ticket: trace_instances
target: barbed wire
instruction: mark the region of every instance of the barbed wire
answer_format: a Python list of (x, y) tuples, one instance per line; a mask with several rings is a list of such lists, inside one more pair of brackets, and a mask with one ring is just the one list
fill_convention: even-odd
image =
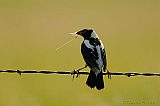
[[(90, 72), (83, 71), (77, 72), (76, 70), (72, 71), (57, 71), (43, 70), (0, 70), (0, 73), (18, 73), (20, 75), (23, 73), (38, 74), (56, 74), (69, 75), (73, 75), (73, 76), (77, 74), (78, 75), (82, 74), (84, 75), (88, 75), (89, 73)], [(111, 75), (120, 76), (125, 76), (129, 77), (134, 76), (160, 76), (160, 73), (156, 73), (146, 72), (142, 73), (138, 72), (112, 72), (108, 73), (106, 72), (101, 73), (104, 75), (109, 75), (113, 76)]]

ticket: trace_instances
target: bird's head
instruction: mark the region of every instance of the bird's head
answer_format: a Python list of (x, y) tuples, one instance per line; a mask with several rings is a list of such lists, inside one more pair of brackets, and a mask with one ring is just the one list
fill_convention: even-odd
[(74, 34), (82, 36), (84, 39), (91, 38), (98, 38), (97, 34), (96, 33), (93, 29), (83, 29), (79, 31), (74, 33)]

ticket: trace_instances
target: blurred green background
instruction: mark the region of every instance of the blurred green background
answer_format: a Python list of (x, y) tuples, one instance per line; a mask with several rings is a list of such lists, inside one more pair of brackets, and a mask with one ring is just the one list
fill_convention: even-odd
[[(73, 38), (69, 33), (72, 32), (77, 31), (83, 28), (94, 28), (107, 49), (108, 69), (113, 72), (160, 72), (160, 64), (159, 66), (160, 58), (160, 0), (77, 0), (56, 0), (0, 0), (0, 69), (39, 70), (45, 69), (46, 70), (71, 71), (80, 67), (85, 64), (80, 52), (80, 45), (83, 39), (80, 37), (75, 40), (60, 50), (56, 52), (56, 48)], [(132, 77), (130, 78), (122, 76), (112, 76), (112, 80), (108, 80), (105, 76), (105, 89), (100, 91), (88, 88), (85, 83), (87, 76), (82, 74), (79, 78), (72, 81), (72, 76), (66, 75), (22, 74), (22, 77), (17, 74), (0, 73), (0, 106), (67, 106), (65, 105), (74, 106), (105, 106), (138, 105), (142, 106), (145, 105), (160, 105), (160, 78), (156, 77)], [(88, 71), (90, 69), (84, 69)]]

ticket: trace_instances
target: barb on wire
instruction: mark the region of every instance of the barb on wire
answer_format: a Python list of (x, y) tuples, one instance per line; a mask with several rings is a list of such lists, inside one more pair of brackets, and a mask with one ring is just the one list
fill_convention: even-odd
[[(73, 70), (75, 71), (56, 71), (42, 70), (37, 71), (39, 70), (0, 70), (0, 73), (18, 73), (20, 75), (23, 73), (27, 73), (36, 74), (40, 73), (41, 74), (56, 74), (71, 75), (79, 74), (88, 75), (89, 73), (90, 72), (82, 71), (77, 73), (77, 71)], [(106, 73), (108, 72), (103, 72), (103, 75), (117, 75), (130, 77), (133, 76), (160, 76), (160, 73), (154, 73), (148, 72), (144, 73), (134, 72), (114, 72)]]

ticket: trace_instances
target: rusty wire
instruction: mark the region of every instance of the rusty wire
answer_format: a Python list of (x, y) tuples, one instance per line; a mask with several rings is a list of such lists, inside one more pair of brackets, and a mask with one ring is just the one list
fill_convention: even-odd
[[(33, 74), (56, 74), (69, 75), (73, 75), (77, 74), (81, 75), (79, 74), (88, 75), (89, 73), (90, 72), (82, 71), (81, 71), (77, 73), (77, 71), (73, 70), (75, 71), (57, 71), (43, 70), (0, 70), (0, 73), (18, 73), (19, 75), (28, 73)], [(103, 75), (109, 75), (114, 76), (112, 75), (117, 76), (125, 76), (129, 77), (134, 76), (160, 76), (160, 73), (145, 72), (144, 73), (136, 72), (114, 72), (106, 73), (108, 72), (103, 72)]]

